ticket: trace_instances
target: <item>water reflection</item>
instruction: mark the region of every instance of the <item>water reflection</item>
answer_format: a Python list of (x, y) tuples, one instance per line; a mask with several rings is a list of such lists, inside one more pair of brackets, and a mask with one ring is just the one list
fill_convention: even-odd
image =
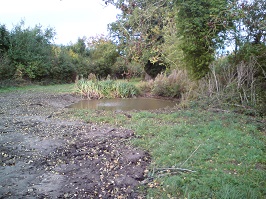
[(117, 111), (141, 110), (153, 110), (168, 107), (174, 107), (176, 104), (176, 102), (168, 100), (157, 99), (151, 98), (133, 98), (123, 99), (120, 98), (116, 99), (110, 99), (90, 100), (83, 100), (77, 103), (70, 106), (68, 108), (85, 109), (108, 110)]

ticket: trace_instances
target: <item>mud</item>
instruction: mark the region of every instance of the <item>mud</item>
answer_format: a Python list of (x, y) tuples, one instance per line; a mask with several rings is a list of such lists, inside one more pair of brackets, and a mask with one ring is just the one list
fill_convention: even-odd
[(145, 198), (145, 193), (138, 191), (138, 188), (145, 179), (149, 162), (149, 155), (144, 151), (134, 148), (129, 144), (129, 140), (135, 136), (131, 130), (85, 123), (81, 121), (76, 121), (72, 119), (62, 119), (64, 115), (68, 114), (69, 110), (65, 107), (80, 100), (77, 96), (69, 94), (33, 93), (26, 91), (22, 92), (0, 93), (0, 198), (112, 198)]

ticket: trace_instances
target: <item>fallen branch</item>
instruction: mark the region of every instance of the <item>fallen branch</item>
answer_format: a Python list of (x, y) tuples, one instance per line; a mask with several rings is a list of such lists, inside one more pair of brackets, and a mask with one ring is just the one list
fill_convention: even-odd
[(217, 108), (210, 108), (207, 110), (214, 112), (219, 112), (230, 113), (230, 111), (229, 110), (225, 110)]
[(153, 168), (152, 175), (139, 183), (143, 184), (147, 184), (152, 181), (155, 179), (153, 178), (158, 178), (163, 177), (167, 175), (173, 175), (177, 174), (181, 172), (196, 172), (196, 171), (188, 169), (175, 167), (170, 167), (172, 168)]
[(188, 169), (180, 168), (174, 167), (176, 168), (158, 168), (154, 169), (157, 170), (161, 172), (178, 171), (183, 172), (196, 172), (196, 171)]

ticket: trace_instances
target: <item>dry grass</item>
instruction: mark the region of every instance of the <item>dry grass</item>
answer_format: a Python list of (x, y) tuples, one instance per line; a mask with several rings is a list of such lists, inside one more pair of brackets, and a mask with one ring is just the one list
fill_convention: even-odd
[[(198, 82), (198, 87), (196, 90), (199, 96), (207, 98), (211, 101), (220, 104), (228, 104), (236, 106), (239, 106), (250, 109), (251, 107), (256, 108), (259, 106), (263, 105), (263, 95), (266, 93), (261, 88), (263, 80), (259, 79), (257, 75), (258, 69), (257, 64), (255, 59), (251, 59), (248, 63), (241, 62), (237, 65), (233, 66), (227, 63), (218, 63), (212, 65), (210, 73), (204, 78)], [(264, 73), (264, 80), (264, 82), (266, 77)]]
[(141, 82), (137, 85), (143, 93), (152, 93), (153, 95), (167, 97), (181, 98), (181, 99), (185, 100), (191, 97), (193, 89), (195, 88), (196, 84), (196, 83), (190, 80), (186, 71), (184, 70), (173, 70), (170, 75), (166, 75), (165, 73), (158, 74), (157, 76), (154, 80), (150, 80), (145, 82)]

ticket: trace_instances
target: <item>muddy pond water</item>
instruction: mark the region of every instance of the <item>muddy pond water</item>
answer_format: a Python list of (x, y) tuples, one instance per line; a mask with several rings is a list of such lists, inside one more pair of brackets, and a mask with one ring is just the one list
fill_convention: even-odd
[(174, 107), (177, 103), (177, 102), (169, 100), (158, 99), (150, 98), (130, 98), (124, 99), (119, 98), (115, 99), (110, 99), (90, 100), (84, 100), (80, 101), (77, 103), (69, 106), (69, 108), (82, 109), (106, 110), (117, 111), (121, 111), (140, 110), (154, 110), (162, 108), (170, 107)]

